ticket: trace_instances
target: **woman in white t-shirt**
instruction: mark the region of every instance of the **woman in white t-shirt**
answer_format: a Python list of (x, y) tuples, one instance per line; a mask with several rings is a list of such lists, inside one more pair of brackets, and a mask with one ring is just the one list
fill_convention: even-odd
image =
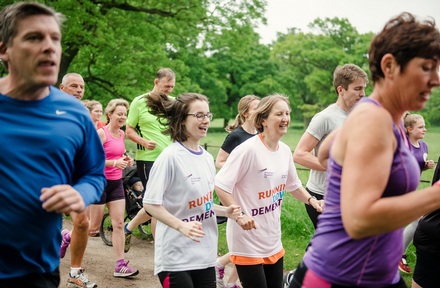
[(216, 262), (218, 233), (215, 215), (232, 217), (236, 220), (241, 219), (239, 206), (233, 205), (227, 207), (220, 206), (213, 203), (215, 170), (213, 156), (200, 146), (200, 140), (205, 137), (213, 116), (210, 112), (208, 100), (206, 96), (194, 93), (186, 93), (177, 97), (175, 101), (171, 101), (166, 97), (158, 97), (156, 102), (150, 99), (151, 113), (157, 116), (168, 128), (163, 132), (169, 135), (174, 142), (162, 151), (152, 167), (143, 200), (145, 210), (158, 220), (155, 237), (155, 274), (159, 276), (162, 287), (215, 288), (216, 283), (214, 266)]
[(244, 213), (237, 221), (228, 220), (227, 227), (227, 239), (229, 251), (232, 255), (231, 260), (236, 266), (243, 288), (277, 288), (282, 287), (283, 272), (283, 257), (285, 253), (281, 241), (281, 233), (280, 216), (282, 200), (286, 192), (290, 192), (297, 199), (312, 206), (320, 212), (322, 208), (323, 203), (310, 195), (302, 186), (294, 165), (290, 148), (280, 140), (288, 130), (291, 111), (287, 97), (280, 95), (273, 95), (262, 98), (252, 118), (256, 128), (260, 131), (259, 135), (248, 140), (233, 150), (215, 179), (215, 189), (222, 203), (226, 205), (238, 204)]

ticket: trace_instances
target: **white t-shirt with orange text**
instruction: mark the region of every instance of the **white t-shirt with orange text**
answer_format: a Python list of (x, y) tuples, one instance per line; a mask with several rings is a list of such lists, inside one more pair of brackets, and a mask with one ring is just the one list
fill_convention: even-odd
[(155, 234), (155, 274), (165, 271), (183, 271), (203, 269), (214, 266), (216, 262), (218, 233), (216, 221), (216, 215), (213, 208), (213, 199), (215, 168), (212, 155), (202, 148), (200, 153), (191, 152), (179, 143), (174, 142), (163, 151), (154, 163), (151, 170), (144, 197), (143, 203), (161, 205), (180, 220), (188, 222), (193, 221), (198, 221), (202, 223), (202, 230), (206, 233), (199, 243), (193, 241), (176, 230), (158, 221)]
[(253, 137), (235, 148), (229, 156), (225, 164), (215, 177), (215, 185), (231, 194), (244, 213), (253, 217), (256, 223), (257, 229), (245, 231), (233, 220), (229, 219), (227, 225), (227, 239), (229, 251), (232, 255), (256, 258), (262, 258), (271, 256), (282, 250), (280, 217), (282, 200), (288, 192), (294, 191), (302, 186), (296, 170), (290, 148), (285, 143), (279, 142), (279, 149), (274, 152), (267, 149), (259, 137)]

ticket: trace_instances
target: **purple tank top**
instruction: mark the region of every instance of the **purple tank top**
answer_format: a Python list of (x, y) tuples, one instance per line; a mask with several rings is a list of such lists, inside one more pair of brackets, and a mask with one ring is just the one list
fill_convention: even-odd
[[(382, 287), (396, 283), (399, 279), (398, 265), (403, 249), (403, 241), (402, 228), (391, 232), (357, 240), (353, 240), (346, 232), (341, 219), (340, 192), (341, 178), (343, 167), (336, 163), (331, 155), (328, 162), (327, 179), (327, 185), (324, 199), (325, 203), (325, 210), (319, 217), (318, 226), (312, 239), (311, 244), (304, 257), (304, 262), (306, 266), (322, 278), (334, 284), (348, 286)], [(393, 131), (397, 141), (397, 147), (394, 154), (389, 180), (383, 193), (383, 197), (387, 197), (405, 194), (416, 189), (420, 179), (418, 164), (410, 149), (406, 140), (397, 126), (393, 124)], [(380, 104), (368, 98), (363, 98), (361, 102), (370, 102), (380, 105)]]
[(425, 167), (425, 164), (427, 159), (428, 151), (428, 147), (426, 143), (420, 140), (419, 141), (419, 147), (415, 147), (411, 145), (412, 151), (419, 165), (420, 169), (420, 173), (422, 172)]

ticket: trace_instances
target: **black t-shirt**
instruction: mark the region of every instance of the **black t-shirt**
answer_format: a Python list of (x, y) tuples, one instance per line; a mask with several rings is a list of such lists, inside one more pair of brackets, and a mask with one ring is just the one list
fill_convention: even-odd
[(440, 256), (440, 209), (439, 209), (421, 218), (419, 222), (416, 230), (414, 236), (413, 243), (416, 248), (426, 252), (431, 253), (437, 256)]
[[(440, 209), (432, 212), (422, 217), (418, 224), (417, 228), (414, 235), (413, 243), (416, 248), (426, 252), (431, 253), (437, 256), (440, 256)], [(440, 176), (440, 165), (437, 164), (432, 181), (432, 185), (439, 180)]]
[(223, 144), (222, 143), (221, 149), (230, 154), (236, 147), (248, 139), (256, 135), (250, 134), (243, 129), (242, 126), (238, 126), (238, 127), (229, 133), (226, 137)]

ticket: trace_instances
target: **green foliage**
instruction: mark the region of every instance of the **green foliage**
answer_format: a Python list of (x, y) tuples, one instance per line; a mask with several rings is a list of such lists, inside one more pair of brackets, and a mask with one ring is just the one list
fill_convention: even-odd
[(320, 106), (316, 104), (304, 104), (297, 106), (298, 110), (302, 112), (304, 123), (303, 128), (307, 128), (310, 122), (314, 115), (320, 111)]
[(277, 66), (269, 61), (269, 48), (258, 43), (258, 35), (250, 30), (241, 32), (246, 34), (254, 43), (248, 44), (240, 41), (238, 45), (232, 49), (214, 53), (209, 59), (210, 62), (215, 63), (217, 74), (225, 90), (223, 101), (210, 106), (214, 108), (214, 113), (220, 115), (224, 118), (229, 119), (234, 118), (237, 112), (236, 106), (240, 98), (249, 94), (254, 94), (258, 96), (270, 95), (280, 88), (274, 80), (277, 69)]
[[(440, 124), (440, 88), (435, 88), (432, 92), (430, 99), (423, 110), (419, 112), (421, 113), (420, 114), (424, 116), (427, 127), (431, 126), (429, 125), (434, 125), (439, 126)], [(427, 136), (430, 133), (428, 132)]]
[[(274, 45), (272, 51), (272, 59), (280, 65), (280, 82), (290, 88), (292, 103), (316, 105), (321, 109), (336, 101), (336, 97), (332, 82), (332, 78), (333, 72), (336, 66), (350, 63), (356, 64), (368, 72), (367, 59), (367, 53), (372, 34), (363, 35), (359, 35), (354, 27), (345, 19), (334, 18), (332, 19), (327, 18), (323, 20), (317, 19), (309, 25), (314, 30), (314, 33), (304, 33), (297, 29), (292, 29), (285, 35), (279, 34), (278, 39)], [(303, 116), (305, 120), (310, 117), (309, 110), (300, 110), (305, 106), (299, 104), (297, 112), (304, 112)]]
[[(63, 30), (63, 53), (59, 78), (68, 72), (77, 72), (84, 76), (86, 83), (85, 99), (99, 100), (105, 105), (112, 98), (124, 98), (128, 100), (152, 88), (155, 74), (160, 67), (170, 67), (177, 73), (174, 95), (189, 91), (202, 93), (209, 97), (215, 118), (232, 119), (237, 113), (236, 106), (240, 98), (248, 94), (263, 96), (279, 93), (289, 96), (292, 109), (292, 116), (295, 121), (307, 123), (313, 110), (303, 109), (311, 104), (318, 111), (337, 100), (332, 85), (332, 75), (336, 66), (348, 63), (357, 64), (369, 74), (367, 59), (368, 48), (373, 33), (359, 34), (346, 18), (316, 18), (309, 26), (312, 32), (305, 33), (292, 26), (287, 33), (279, 33), (276, 41), (269, 45), (261, 45), (259, 35), (254, 31), (258, 24), (267, 22), (264, 17), (267, 1), (263, 0), (54, 0), (43, 1), (39, 0), (61, 12), (67, 17)], [(430, 101), (422, 112), (427, 123), (440, 125), (440, 93), (438, 88), (433, 93)], [(1, 7), (16, 2), (12, 0), (0, 0)], [(367, 95), (372, 91), (370, 83), (366, 90)], [(7, 71), (1, 70), (1, 75), (5, 75)]]
[[(240, 1), (222, 0), (156, 0), (148, 1), (142, 0), (118, 1), (104, 0), (85, 0), (79, 1), (68, 0), (64, 1), (43, 1), (67, 16), (63, 31), (63, 55), (60, 71), (60, 79), (66, 72), (77, 72), (83, 75), (87, 84), (86, 98), (92, 98), (105, 103), (112, 98), (119, 97), (129, 100), (151, 88), (156, 71), (161, 67), (170, 67), (177, 73), (176, 94), (188, 91), (200, 92), (210, 95), (214, 103), (219, 105), (227, 100), (227, 88), (222, 82), (216, 63), (211, 64), (213, 52), (228, 49), (241, 42), (245, 47), (254, 42), (246, 38), (259, 39), (253, 30), (259, 22), (265, 22), (263, 15), (265, 7), (263, 0), (244, 0)], [(9, 3), (13, 1), (1, 1)]]

